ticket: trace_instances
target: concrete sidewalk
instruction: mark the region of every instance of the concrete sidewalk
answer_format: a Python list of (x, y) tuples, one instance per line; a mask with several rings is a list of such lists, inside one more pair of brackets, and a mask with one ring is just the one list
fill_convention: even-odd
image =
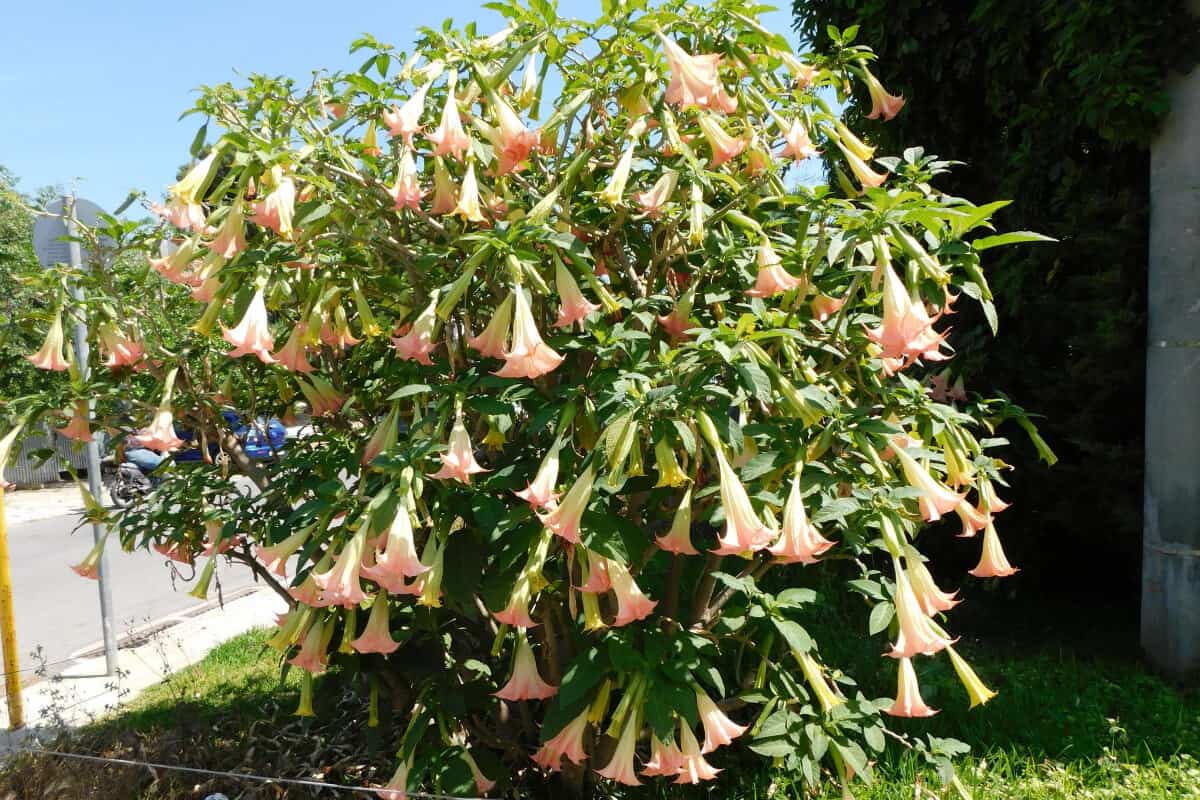
[[(71, 514), (77, 515), (83, 513), (84, 507), (79, 489), (72, 482), (47, 488), (6, 490), (4, 494), (4, 504), (6, 520), (9, 527), (33, 521)], [(103, 497), (100, 502), (105, 502), (108, 497)]]
[(247, 630), (274, 625), (275, 615), (286, 608), (284, 601), (270, 589), (258, 589), (225, 604), (157, 621), (135, 632), (119, 650), (119, 676), (106, 676), (104, 655), (91, 648), (56, 676), (26, 687), (23, 692), (26, 727), (17, 731), (8, 731), (8, 709), (0, 709), (0, 724), (6, 729), (0, 735), (0, 753), (31, 743), (29, 739), (67, 727), (80, 726), (114, 711), (169, 675), (200, 660), (218, 645)]

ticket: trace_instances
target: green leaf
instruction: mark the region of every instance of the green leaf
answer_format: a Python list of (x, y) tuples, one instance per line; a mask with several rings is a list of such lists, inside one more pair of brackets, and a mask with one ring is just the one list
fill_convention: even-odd
[(789, 648), (802, 653), (809, 652), (813, 646), (813, 641), (805, 629), (800, 625), (792, 620), (777, 618), (773, 618), (772, 621), (776, 629), (784, 638)]
[[(206, 120), (199, 128), (194, 136), (192, 141), (189, 147), (189, 151), (193, 158), (198, 158), (200, 153), (205, 145), (208, 127), (208, 123)], [(118, 211), (114, 213), (120, 213), (120, 209)]]
[(875, 635), (887, 629), (894, 615), (894, 607), (892, 603), (885, 601), (876, 604), (871, 613), (869, 619), (869, 634)]
[(972, 240), (971, 245), (976, 251), (982, 251), (996, 247), (1027, 242), (1057, 242), (1054, 238), (1030, 231), (1015, 231), (1006, 233)]
[(397, 390), (387, 397), (387, 400), (392, 401), (397, 400), (414, 395), (432, 391), (432, 387), (425, 384), (409, 384)]
[(771, 382), (767, 375), (757, 363), (746, 361), (735, 364), (735, 369), (741, 378), (744, 386), (754, 398), (764, 403), (769, 403), (771, 399)]

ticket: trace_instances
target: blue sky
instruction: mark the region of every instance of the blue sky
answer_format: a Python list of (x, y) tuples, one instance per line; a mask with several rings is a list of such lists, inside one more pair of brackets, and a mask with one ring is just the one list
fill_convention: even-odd
[[(3, 0), (0, 29), (0, 162), (21, 178), (19, 189), (29, 192), (45, 184), (61, 184), (111, 211), (134, 188), (157, 194), (174, 178), (176, 168), (187, 159), (187, 149), (200, 118), (176, 119), (194, 103), (196, 87), (259, 72), (307, 77), (314, 68), (354, 69), (358, 62), (348, 55), (349, 42), (365, 31), (408, 50), (416, 27), (438, 25), (447, 15), (462, 23), (476, 18), (482, 33), (502, 27), (499, 15), (482, 8), (483, 0), (394, 0), (386, 3), (294, 1), (285, 3), (221, 0), (199, 3), (134, 0)], [(559, 0), (560, 14), (589, 18), (598, 14), (600, 0)], [(787, 12), (777, 10), (764, 16), (764, 24), (796, 41)]]

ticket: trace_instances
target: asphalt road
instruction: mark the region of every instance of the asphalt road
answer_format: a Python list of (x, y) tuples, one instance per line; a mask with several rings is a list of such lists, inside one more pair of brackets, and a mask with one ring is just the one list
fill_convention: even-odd
[[(8, 531), (18, 643), (22, 669), (37, 666), (29, 654), (41, 645), (46, 662), (58, 661), (101, 641), (98, 583), (77, 576), (69, 567), (82, 559), (92, 546), (90, 525), (71, 535), (78, 519), (73, 514), (13, 524)], [(112, 592), (118, 636), (150, 622), (197, 607), (202, 602), (187, 595), (192, 585), (177, 581), (174, 588), (166, 558), (151, 552), (126, 553), (110, 538), (108, 557), (112, 576)], [(228, 565), (218, 562), (218, 575), (225, 596), (253, 583), (250, 571), (244, 568)], [(209, 599), (217, 598), (215, 581)]]

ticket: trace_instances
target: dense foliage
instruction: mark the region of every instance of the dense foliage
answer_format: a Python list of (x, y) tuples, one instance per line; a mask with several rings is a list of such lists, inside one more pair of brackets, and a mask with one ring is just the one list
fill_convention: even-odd
[[(983, 263), (992, 248), (1044, 238), (1028, 232), (994, 233), (988, 220), (998, 204), (978, 205), (935, 188), (949, 165), (914, 147), (879, 157), (826, 104), (829, 87), (865, 82), (883, 119), (904, 106), (870, 73), (871, 51), (848, 43), (828, 58), (798, 59), (739, 2), (606, 2), (596, 22), (561, 19), (545, 0), (492, 3), (512, 24), (488, 38), (451, 26), (423, 31), (411, 56), (367, 36), (353, 44), (363, 68), (301, 85), (265, 75), (205, 89), (193, 112), (205, 117), (192, 149), (198, 160), (170, 190), (157, 227), (105, 220), (118, 252), (148, 254), (138, 287), (123, 289), (102, 272), (50, 271), (44, 279), (47, 337), (32, 362), (69, 377), (58, 388), (8, 404), (19, 426), (48, 413), (75, 439), (92, 436), (87, 404), (112, 428), (141, 424), (140, 445), (177, 453), (185, 428), (205, 458), (163, 468), (157, 490), (125, 514), (108, 516), (125, 547), (149, 547), (199, 570), (195, 595), (205, 596), (219, 564), (230, 558), (250, 567), (293, 602), (271, 642), (303, 676), (299, 714), (311, 714), (317, 675), (336, 662), (408, 719), (391, 787), (461, 794), (514, 788), (522, 796), (601, 791), (651, 775), (690, 784), (714, 778), (724, 745), (739, 742), (813, 783), (871, 778), (871, 755), (887, 744), (885, 716), (928, 717), (917, 681), (925, 657), (947, 658), (973, 707), (994, 695), (955, 650), (943, 616), (958, 600), (937, 587), (922, 552), (925, 523), (958, 516), (980, 579), (1012, 575), (995, 525), (1006, 495), (996, 427), (1013, 418), (1033, 431), (1021, 408), (940, 382), (926, 366), (952, 357), (944, 318), (972, 303), (997, 321)], [(863, 612), (861, 629), (897, 664), (896, 696), (878, 700), (826, 657), (814, 629), (816, 595), (804, 575), (841, 561)], [(267, 464), (251, 460), (220, 414), (230, 404), (250, 419), (283, 414), (298, 395), (312, 407), (312, 431)], [(787, 189), (787, 170), (821, 149), (842, 159), (837, 185)], [(82, 314), (97, 337), (89, 378), (62, 352), (62, 319)], [(948, 759), (963, 746), (909, 729), (889, 732), (953, 778)], [(155, 393), (128, 418), (130, 381)], [(190, 303), (189, 328), (155, 310)], [(68, 280), (84, 287), (82, 303), (63, 291)], [(75, 569), (94, 577), (96, 551)]]
[[(980, 391), (1000, 386), (1018, 401), (1034, 398), (1049, 420), (1044, 432), (1063, 461), (1051, 471), (1038, 468), (1032, 451), (1013, 451), (1014, 488), (1026, 502), (1012, 514), (1013, 546), (1025, 568), (1025, 578), (1040, 589), (1091, 582), (1093, 565), (1107, 575), (1102, 592), (1127, 591), (1123, 605), (1134, 608), (1140, 558), (1146, 283), (1148, 244), (1150, 144), (1168, 108), (1164, 85), (1172, 71), (1187, 72), (1200, 49), (1197, 23), (1181, 0), (1150, 4), (1132, 0), (1081, 3), (1074, 0), (798, 0), (794, 4), (798, 30), (821, 51), (835, 51), (826, 26), (859, 26), (911, 108), (888, 126), (861, 125), (885, 151), (915, 141), (967, 163), (945, 178), (944, 187), (953, 194), (1012, 199), (996, 216), (1005, 226), (1035, 229), (1061, 239), (1062, 245), (1011, 250), (997, 256), (990, 272), (1005, 330), (993, 343), (980, 316), (965, 314), (955, 323), (959, 355), (950, 369)], [(869, 105), (866, 93), (857, 91), (846, 118), (858, 122)], [(1078, 560), (1081, 551), (1094, 554), (1085, 565)]]

